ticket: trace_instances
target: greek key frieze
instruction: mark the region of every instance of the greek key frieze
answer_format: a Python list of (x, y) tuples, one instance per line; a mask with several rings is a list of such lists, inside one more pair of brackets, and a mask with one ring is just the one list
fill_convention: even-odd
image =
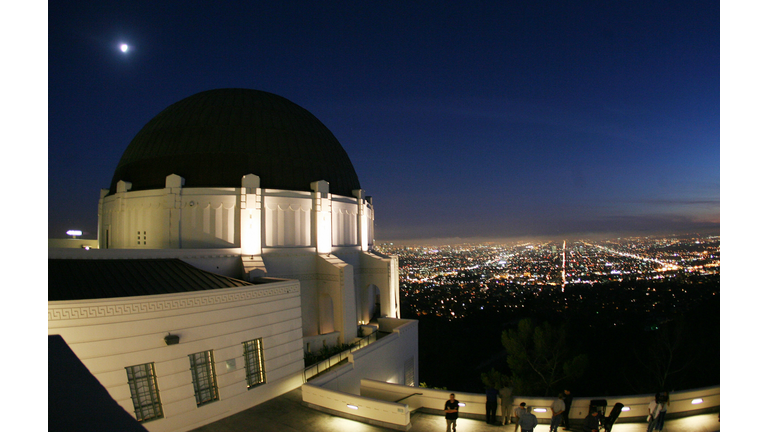
[(290, 279), (302, 281), (320, 280), (325, 281), (339, 281), (340, 279), (339, 275), (329, 274), (306, 273), (304, 274), (287, 274), (275, 275), (274, 277), (285, 279)]
[(217, 294), (206, 296), (167, 300), (147, 301), (132, 303), (92, 306), (58, 307), (48, 309), (48, 321), (84, 319), (147, 313), (181, 309), (228, 303), (299, 292), (299, 287), (295, 285), (263, 289), (258, 289), (233, 293)]

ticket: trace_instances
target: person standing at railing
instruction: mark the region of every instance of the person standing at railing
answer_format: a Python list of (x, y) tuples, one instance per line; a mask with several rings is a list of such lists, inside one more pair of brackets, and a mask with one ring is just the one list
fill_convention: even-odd
[[(653, 430), (658, 431), (662, 431), (664, 424), (664, 420), (667, 410), (669, 403), (669, 396), (668, 392), (662, 392), (656, 394), (655, 400), (649, 404), (649, 413), (652, 411), (651, 406), (654, 406), (653, 410), (656, 414), (652, 422), (653, 424)], [(649, 424), (649, 431), (651, 430), (651, 426)]]
[(513, 409), (514, 411), (513, 395), (513, 391), (511, 387), (511, 381), (510, 383), (498, 391), (501, 398), (502, 412), (502, 426), (513, 422), (514, 418)]
[[(446, 422), (446, 432), (456, 432), (456, 423), (458, 418), (459, 410), (459, 402), (455, 398), (455, 394), (451, 393), (448, 402), (447, 400), (444, 407)], [(452, 431), (450, 430), (452, 425)]]
[(563, 400), (565, 396), (561, 392), (558, 397), (554, 402), (551, 408), (552, 410), (552, 417), (550, 425), (550, 432), (557, 432), (557, 429), (562, 419), (562, 415), (565, 410), (565, 404)]
[(521, 432), (533, 432), (533, 429), (538, 425), (538, 421), (536, 416), (531, 413), (531, 409), (529, 406), (521, 416), (518, 423), (521, 429)]
[[(661, 393), (657, 393), (654, 399), (649, 403), (648, 412), (649, 410), (648, 421), (648, 425), (647, 432), (651, 432), (654, 430), (660, 430), (657, 426), (660, 415), (662, 409), (666, 410), (661, 402)], [(663, 416), (662, 418), (662, 427), (663, 425)]]
[(517, 431), (519, 425), (520, 419), (527, 411), (525, 402), (521, 402), (518, 407), (514, 409), (513, 415), (513, 419), (515, 424), (515, 427), (514, 432), (518, 432)]
[(563, 413), (562, 418), (564, 430), (569, 430), (570, 428), (569, 416), (572, 403), (573, 397), (569, 389), (565, 389), (564, 391), (565, 399), (564, 397), (565, 410)]
[(489, 424), (495, 425), (496, 421), (496, 416), (498, 405), (498, 390), (493, 387), (487, 387), (486, 390), (486, 423)]

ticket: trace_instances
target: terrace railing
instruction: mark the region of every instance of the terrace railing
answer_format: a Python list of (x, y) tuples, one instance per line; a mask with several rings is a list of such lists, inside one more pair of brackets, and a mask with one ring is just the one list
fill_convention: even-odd
[(305, 383), (311, 379), (329, 370), (334, 366), (347, 360), (349, 356), (349, 354), (371, 344), (377, 340), (379, 331), (374, 331), (374, 332), (354, 342), (352, 347), (339, 353), (331, 355), (331, 356), (305, 368), (303, 374), (303, 380)]

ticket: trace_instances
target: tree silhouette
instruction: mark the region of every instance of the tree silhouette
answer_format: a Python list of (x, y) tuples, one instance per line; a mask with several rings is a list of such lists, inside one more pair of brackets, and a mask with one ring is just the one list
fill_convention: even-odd
[(642, 389), (649, 392), (675, 388), (683, 382), (686, 373), (690, 367), (699, 357), (700, 350), (697, 346), (701, 343), (688, 343), (690, 337), (685, 319), (681, 318), (678, 320), (660, 325), (653, 331), (647, 333), (644, 345), (645, 349), (640, 352), (633, 350), (648, 374), (647, 384), (652, 384), (656, 387), (649, 387)]
[(502, 342), (508, 354), (507, 363), (511, 372), (511, 379), (515, 386), (516, 392), (521, 394), (550, 396), (556, 385), (570, 380), (577, 379), (583, 375), (588, 365), (588, 356), (584, 354), (574, 355), (568, 344), (567, 328), (565, 324), (554, 326), (546, 322), (539, 326), (534, 326), (530, 319), (523, 319), (518, 324), (517, 330), (511, 329), (502, 332)]

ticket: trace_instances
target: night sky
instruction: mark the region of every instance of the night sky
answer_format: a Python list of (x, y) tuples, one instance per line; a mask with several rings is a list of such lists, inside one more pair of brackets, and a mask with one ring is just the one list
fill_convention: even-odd
[(48, 237), (59, 238), (72, 228), (84, 230), (86, 238), (96, 238), (99, 189), (107, 188), (123, 151), (138, 131), (166, 106), (203, 90), (231, 87), (251, 88), (278, 94), (309, 110), (332, 131), (350, 156), (366, 194), (373, 196), (377, 241), (444, 239), (486, 239), (540, 236), (553, 238), (670, 233), (720, 233), (720, 13), (718, 1), (643, 1), (561, 2), (327, 1), (231, 2), (50, 2), (48, 11)]

